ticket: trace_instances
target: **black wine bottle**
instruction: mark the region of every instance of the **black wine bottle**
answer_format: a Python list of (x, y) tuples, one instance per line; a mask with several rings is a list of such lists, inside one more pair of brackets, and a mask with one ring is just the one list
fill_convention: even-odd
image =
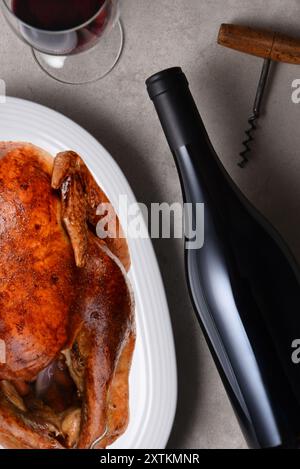
[(146, 83), (177, 165), (185, 201), (193, 204), (204, 203), (205, 211), (204, 246), (199, 249), (186, 249), (186, 272), (194, 307), (249, 446), (253, 448), (298, 448), (300, 434), (300, 366), (292, 361), (294, 340), (300, 339), (300, 277), (298, 267), (278, 233), (248, 201), (233, 182), (215, 154), (189, 88), (187, 80), (180, 68), (173, 68), (161, 72), (148, 79)]

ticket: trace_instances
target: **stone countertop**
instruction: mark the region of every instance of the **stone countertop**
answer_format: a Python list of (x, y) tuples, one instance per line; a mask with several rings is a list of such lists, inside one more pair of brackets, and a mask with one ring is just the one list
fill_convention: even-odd
[[(144, 84), (146, 78), (157, 71), (171, 66), (180, 65), (186, 73), (201, 114), (218, 155), (229, 172), (243, 191), (272, 222), (285, 238), (297, 258), (300, 259), (300, 223), (295, 223), (300, 210), (300, 158), (298, 154), (299, 140), (300, 106), (291, 101), (292, 81), (300, 77), (300, 67), (282, 64), (273, 66), (264, 107), (266, 111), (261, 118), (253, 150), (253, 162), (242, 172), (236, 164), (253, 101), (262, 63), (260, 59), (224, 49), (216, 45), (217, 32), (221, 22), (239, 22), (243, 24), (271, 27), (285, 33), (299, 33), (300, 3), (295, 0), (224, 0), (123, 0), (122, 17), (126, 32), (126, 43), (121, 62), (107, 78), (93, 84), (77, 87), (59, 84), (44, 74), (34, 61), (30, 49), (19, 41), (0, 17), (0, 54), (1, 60), (0, 77), (6, 81), (8, 94), (41, 103), (63, 113), (84, 127), (102, 143), (114, 157), (126, 175), (139, 201), (145, 203), (165, 201), (171, 203), (181, 200), (181, 192), (175, 166)], [(245, 444), (222, 384), (194, 315), (185, 285), (182, 242), (178, 240), (159, 240), (154, 243), (166, 288), (174, 331), (178, 360), (179, 396), (177, 413), (169, 444), (169, 448), (246, 448)]]

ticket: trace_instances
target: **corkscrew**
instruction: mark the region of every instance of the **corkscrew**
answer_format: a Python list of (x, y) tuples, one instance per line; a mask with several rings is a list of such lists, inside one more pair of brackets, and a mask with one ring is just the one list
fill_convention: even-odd
[(248, 120), (249, 127), (245, 132), (246, 138), (243, 142), (243, 149), (240, 153), (241, 160), (237, 164), (243, 169), (248, 162), (251, 151), (251, 144), (254, 139), (254, 133), (257, 129), (257, 121), (260, 116), (262, 103), (272, 61), (277, 62), (283, 62), (293, 64), (300, 64), (300, 39), (293, 38), (276, 32), (262, 30), (238, 25), (228, 24), (222, 24), (220, 28), (218, 39), (218, 44), (242, 52), (259, 57), (264, 59), (255, 99), (252, 113)]

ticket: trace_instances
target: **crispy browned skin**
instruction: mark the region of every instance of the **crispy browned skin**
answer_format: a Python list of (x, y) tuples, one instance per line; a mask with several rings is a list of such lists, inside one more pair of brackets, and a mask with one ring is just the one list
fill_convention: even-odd
[[(76, 264), (80, 267), (84, 266), (87, 247), (87, 222), (95, 227), (100, 218), (97, 214), (97, 207), (110, 202), (104, 193), (98, 186), (82, 159), (74, 152), (70, 151), (60, 153), (56, 157), (52, 177), (52, 187), (55, 189), (62, 189), (62, 207), (63, 205), (62, 218), (69, 235), (72, 242), (75, 253)], [(130, 269), (130, 258), (126, 241), (119, 221), (113, 209), (109, 212), (116, 221), (115, 229), (118, 237), (110, 237), (109, 232), (105, 241), (110, 250), (119, 258), (127, 271)]]
[(94, 229), (99, 218), (96, 214), (97, 205), (108, 202), (106, 196), (99, 188), (79, 156), (73, 152), (59, 153), (54, 163), (51, 157), (40, 149), (28, 144), (2, 143), (0, 149), (0, 337), (6, 343), (6, 364), (0, 364), (0, 443), (7, 447), (30, 448), (102, 448), (111, 443), (125, 430), (128, 422), (128, 378), (135, 341), (134, 314), (133, 300), (126, 274), (130, 261), (126, 240), (122, 237), (101, 241), (96, 237)]

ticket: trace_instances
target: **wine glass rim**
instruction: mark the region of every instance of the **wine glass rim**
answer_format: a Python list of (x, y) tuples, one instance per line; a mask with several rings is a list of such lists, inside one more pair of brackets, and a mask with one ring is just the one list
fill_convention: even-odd
[(99, 9), (93, 16), (83, 23), (75, 27), (67, 29), (61, 30), (48, 30), (34, 27), (29, 23), (27, 23), (20, 19), (13, 11), (8, 4), (6, 0), (4, 0), (2, 3), (11, 15), (15, 17), (19, 23), (32, 29), (38, 32), (56, 35), (78, 31), (78, 30), (83, 28), (88, 25), (98, 17), (100, 13), (104, 10), (107, 5), (111, 0), (104, 0), (103, 4)]

